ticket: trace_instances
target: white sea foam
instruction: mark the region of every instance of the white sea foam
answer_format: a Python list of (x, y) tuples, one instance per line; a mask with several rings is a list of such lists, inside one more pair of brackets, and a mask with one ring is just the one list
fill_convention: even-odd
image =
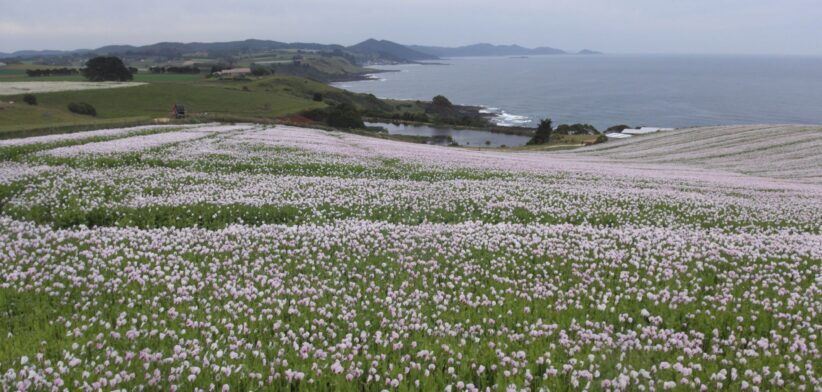
[(530, 117), (525, 116), (510, 114), (504, 111), (502, 111), (496, 115), (493, 121), (500, 126), (521, 126), (530, 123), (531, 121)]
[(499, 108), (493, 107), (487, 107), (481, 106), (479, 113), (493, 115), (492, 122), (499, 126), (506, 126), (510, 127), (515, 126), (522, 126), (530, 123), (531, 121), (530, 117), (526, 116), (510, 114)]
[(609, 138), (618, 139), (623, 139), (632, 137), (633, 136), (629, 134), (617, 133), (608, 133), (604, 134)]

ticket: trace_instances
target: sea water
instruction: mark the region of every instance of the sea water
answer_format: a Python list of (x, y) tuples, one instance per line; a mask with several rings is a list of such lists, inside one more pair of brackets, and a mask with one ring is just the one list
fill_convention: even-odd
[(555, 123), (589, 123), (601, 130), (618, 123), (634, 126), (683, 127), (711, 125), (797, 123), (822, 125), (822, 57), (776, 56), (639, 55), (556, 55), (522, 58), (497, 57), (445, 59), (429, 65), (412, 64), (379, 67), (386, 71), (373, 80), (339, 83), (339, 87), (358, 92), (374, 93), (377, 97), (428, 100), (441, 93), (455, 103), (480, 106), (497, 116), (495, 121), (502, 125), (534, 126), (541, 118), (552, 118)]

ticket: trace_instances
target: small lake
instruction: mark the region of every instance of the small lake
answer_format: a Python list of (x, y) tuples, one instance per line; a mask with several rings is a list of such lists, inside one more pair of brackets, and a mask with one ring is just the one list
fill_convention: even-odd
[(509, 147), (520, 146), (524, 146), (531, 138), (526, 136), (498, 133), (483, 130), (461, 129), (456, 129), (445, 127), (436, 127), (421, 125), (414, 125), (374, 122), (366, 122), (365, 125), (369, 127), (381, 127), (387, 130), (389, 134), (420, 136), (440, 138), (444, 139), (436, 144), (447, 145), (446, 137), (451, 137), (452, 140), (461, 146), (472, 147), (498, 147), (505, 146)]

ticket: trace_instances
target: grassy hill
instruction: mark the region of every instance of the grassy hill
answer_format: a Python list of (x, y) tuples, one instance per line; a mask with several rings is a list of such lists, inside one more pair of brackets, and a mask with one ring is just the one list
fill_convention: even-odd
[[(77, 127), (85, 128), (113, 124), (126, 124), (153, 121), (158, 118), (168, 118), (171, 106), (176, 103), (182, 103), (187, 107), (190, 120), (269, 121), (311, 110), (339, 104), (347, 104), (368, 115), (389, 118), (407, 113), (419, 114), (424, 112), (427, 102), (381, 100), (370, 94), (357, 94), (301, 77), (278, 75), (238, 80), (207, 79), (190, 75), (172, 75), (138, 74), (134, 80), (148, 83), (141, 86), (111, 89), (56, 92), (35, 94), (39, 104), (33, 107), (22, 102), (22, 95), (4, 96), (0, 98), (4, 103), (0, 107), (0, 134), (19, 136), (23, 132), (38, 130)], [(97, 110), (97, 117), (79, 115), (69, 112), (68, 105), (73, 102), (87, 102)], [(44, 81), (50, 78), (30, 78), (25, 80)]]
[[(273, 76), (256, 80), (234, 81), (206, 80), (154, 81), (142, 86), (117, 89), (73, 91), (37, 94), (38, 106), (31, 106), (21, 103), (22, 96), (3, 96), (4, 103), (0, 108), (0, 132), (11, 132), (45, 126), (56, 126), (102, 124), (113, 121), (150, 121), (155, 118), (168, 116), (171, 106), (177, 102), (185, 104), (191, 115), (205, 118), (229, 115), (237, 117), (264, 118), (272, 119), (281, 116), (298, 113), (305, 110), (327, 106), (327, 102), (317, 102), (313, 100), (314, 93), (319, 93), (332, 99), (355, 103), (369, 101), (369, 96), (350, 93), (310, 80), (287, 76)], [(76, 115), (68, 111), (67, 107), (70, 102), (87, 102), (96, 108), (98, 115), (94, 117)], [(8, 101), (17, 102), (11, 105)]]

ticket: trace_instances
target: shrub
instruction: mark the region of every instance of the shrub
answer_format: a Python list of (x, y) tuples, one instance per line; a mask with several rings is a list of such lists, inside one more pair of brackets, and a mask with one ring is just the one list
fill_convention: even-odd
[(320, 93), (314, 93), (313, 96), (313, 101), (320, 102), (324, 101), (323, 100), (323, 95)]
[(270, 67), (263, 66), (255, 64), (252, 64), (250, 68), (251, 68), (251, 71), (252, 75), (257, 76), (264, 76), (269, 75), (272, 73)]
[(340, 128), (364, 128), (365, 126), (360, 113), (352, 105), (346, 104), (341, 104), (332, 108), (329, 112), (327, 120), (328, 125)]
[(304, 116), (314, 121), (323, 122), (330, 126), (337, 128), (344, 128), (348, 129), (357, 128), (365, 128), (361, 113), (353, 106), (349, 104), (340, 104), (335, 106), (323, 109), (315, 109), (304, 112)]
[(73, 102), (68, 105), (68, 110), (74, 113), (82, 115), (95, 116), (97, 115), (96, 109), (91, 105), (87, 103), (83, 102)]
[(22, 99), (24, 102), (30, 105), (36, 105), (38, 104), (36, 96), (32, 94), (25, 94)]
[(557, 134), (568, 135), (595, 135), (599, 133), (593, 125), (587, 124), (574, 124), (570, 125), (564, 124), (557, 127), (555, 131)]

